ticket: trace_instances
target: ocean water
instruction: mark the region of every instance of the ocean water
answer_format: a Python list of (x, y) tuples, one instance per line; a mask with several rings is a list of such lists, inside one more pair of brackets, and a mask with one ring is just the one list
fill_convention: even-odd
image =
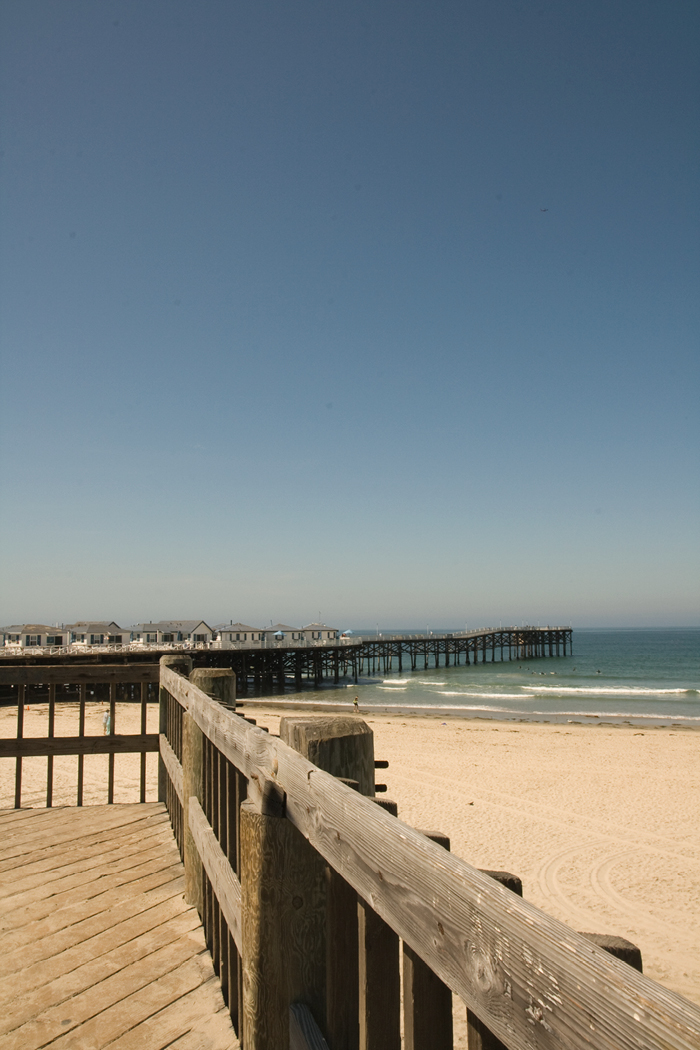
[(597, 722), (700, 726), (700, 629), (618, 630), (573, 630), (573, 656), (517, 661), (499, 661), (491, 663), (388, 674), (362, 679), (358, 685), (347, 681), (342, 687), (295, 694), (294, 699), (303, 703), (336, 702), (346, 705), (357, 695), (361, 709), (421, 710), (495, 719), (592, 723)]

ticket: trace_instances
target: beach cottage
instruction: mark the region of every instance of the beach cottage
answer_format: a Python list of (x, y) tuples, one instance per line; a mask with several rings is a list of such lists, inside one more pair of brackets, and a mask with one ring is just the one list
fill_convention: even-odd
[(163, 645), (176, 644), (209, 645), (214, 637), (214, 630), (203, 621), (164, 621), (144, 623), (133, 625), (130, 629), (132, 643)]
[(315, 645), (324, 644), (333, 644), (337, 642), (340, 633), (338, 628), (329, 627), (323, 623), (316, 622), (305, 626), (302, 630), (305, 638), (308, 642)]
[(82, 646), (107, 645), (115, 645), (130, 644), (130, 630), (121, 628), (116, 622), (96, 621), (80, 621), (65, 626), (66, 644)]
[(3, 641), (3, 646), (8, 647), (30, 648), (52, 646), (62, 646), (67, 644), (67, 630), (58, 627), (41, 624), (23, 624), (21, 625), (11, 625), (1, 629)]

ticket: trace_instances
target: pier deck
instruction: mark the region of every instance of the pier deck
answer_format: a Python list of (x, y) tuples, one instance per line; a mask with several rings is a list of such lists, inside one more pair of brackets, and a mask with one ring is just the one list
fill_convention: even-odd
[(161, 803), (0, 811), (0, 1049), (5, 1050), (79, 1050), (158, 1050), (167, 1046), (181, 1050), (230, 1050), (239, 1047), (205, 943), (197, 911), (183, 900), (184, 873), (166, 809)]

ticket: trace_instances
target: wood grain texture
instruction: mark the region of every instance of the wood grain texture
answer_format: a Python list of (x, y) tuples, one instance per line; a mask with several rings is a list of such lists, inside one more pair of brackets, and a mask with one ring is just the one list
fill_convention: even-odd
[(359, 1050), (400, 1050), (400, 1001), (399, 938), (392, 928), (363, 900), (358, 900), (359, 969)]
[(241, 806), (240, 822), (243, 958), (243, 1031), (246, 1050), (276, 1050), (289, 1045), (289, 1006), (296, 1001), (306, 1002), (322, 1026), (325, 1022), (325, 864), (299, 833), (285, 818), (261, 815), (249, 801)]
[(201, 917), (203, 913), (203, 894), (202, 865), (186, 815), (189, 800), (194, 797), (201, 804), (204, 798), (203, 761), (204, 735), (198, 725), (188, 713), (183, 718), (183, 757), (182, 764), (183, 782), (184, 834), (185, 900), (196, 908)]
[[(160, 1050), (164, 1046), (187, 1046), (187, 1038), (195, 1032), (197, 1050), (232, 1050), (237, 1044), (194, 910), (185, 904), (182, 893), (182, 869), (163, 806), (150, 804), (30, 811), (13, 824), (21, 840), (15, 841), (12, 825), (4, 824), (0, 847), (0, 1042), (4, 1050), (35, 1050), (48, 1045), (59, 1050), (114, 1048), (118, 1050)], [(146, 879), (135, 877), (115, 888), (115, 872), (123, 874), (155, 850), (161, 854), (149, 865), (156, 873)], [(36, 897), (37, 874), (43, 879), (45, 900)], [(27, 836), (27, 824), (35, 824), (36, 836)], [(35, 849), (26, 850), (30, 838)]]
[(328, 1045), (308, 1006), (303, 1003), (292, 1003), (289, 1009), (289, 1050), (329, 1050)]
[(283, 717), (280, 721), (279, 738), (315, 765), (336, 777), (358, 780), (360, 794), (371, 796), (375, 791), (374, 768), (374, 738), (372, 729), (360, 718), (329, 716)]
[(169, 743), (165, 735), (161, 734), (159, 738), (159, 745), (160, 755), (165, 769), (175, 790), (181, 805), (184, 804), (183, 773), (182, 767)]
[(241, 910), (241, 889), (239, 880), (233, 871), (215, 836), (214, 832), (197, 800), (189, 799), (189, 822), (195, 844), (230, 932), (239, 951), (242, 951)]
[(0, 685), (13, 684), (87, 684), (159, 682), (159, 663), (134, 663), (132, 664), (71, 664), (49, 665), (16, 665), (0, 667)]
[(523, 900), (387, 813), (369, 799), (345, 787), (283, 743), (215, 704), (183, 678), (164, 667), (161, 680), (221, 750), (246, 775), (258, 769), (277, 780), (287, 796), (287, 818), (429, 966), (507, 1046), (557, 1050), (619, 1050), (624, 1047), (646, 1050), (697, 1050), (700, 1040), (700, 1007), (626, 967), (568, 927)]
[[(453, 1050), (453, 1008), (451, 991), (432, 971), (410, 947), (403, 943), (403, 971), (404, 1050)], [(450, 837), (441, 832), (421, 831), (424, 835), (443, 848), (450, 851)]]
[(142, 753), (158, 751), (158, 734), (116, 734), (111, 736), (79, 737), (48, 737), (12, 739), (0, 739), (0, 758), (39, 756), (112, 754), (119, 753)]

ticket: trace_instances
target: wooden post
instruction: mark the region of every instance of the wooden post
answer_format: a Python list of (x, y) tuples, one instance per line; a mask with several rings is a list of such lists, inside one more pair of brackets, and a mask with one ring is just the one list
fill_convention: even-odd
[[(453, 1050), (452, 992), (408, 945), (403, 943), (404, 1050)], [(450, 838), (441, 832), (422, 831), (423, 834), (449, 851), (450, 847)]]
[[(49, 740), (53, 738), (55, 734), (55, 705), (56, 687), (55, 683), (50, 683), (49, 688), (48, 735)], [(47, 759), (47, 799), (46, 804), (47, 808), (52, 808), (53, 788), (53, 755), (49, 755)]]
[(231, 668), (197, 668), (189, 673), (190, 681), (212, 698), (231, 710), (235, 710), (236, 692), (236, 676)]
[[(327, 940), (326, 995), (326, 1035), (332, 1050), (359, 1050), (359, 1009), (358, 900), (356, 891), (334, 869), (326, 867), (326, 918)], [(280, 720), (280, 738), (314, 764), (335, 776), (357, 786), (358, 792), (370, 796), (374, 794), (374, 754), (373, 731), (359, 718), (331, 717), (285, 717)]]
[[(183, 712), (182, 724), (183, 812), (183, 832), (185, 879), (185, 900), (196, 907), (199, 914), (203, 916), (203, 886), (202, 863), (189, 826), (189, 799), (194, 797), (203, 805), (204, 799), (203, 766), (204, 762), (204, 735), (188, 712)], [(189, 674), (191, 679), (198, 672), (194, 671)], [(195, 682), (201, 689), (200, 681)]]
[(314, 764), (337, 777), (358, 780), (360, 793), (372, 797), (374, 793), (374, 749), (373, 732), (363, 719), (331, 716), (325, 717), (304, 716), (300, 717), (283, 717), (280, 721), (280, 738)]
[[(16, 735), (18, 740), (23, 739), (24, 714), (26, 685), (20, 684), (18, 688), (17, 731)], [(22, 777), (22, 757), (18, 756), (15, 760), (15, 792), (14, 809), (21, 809)]]
[(249, 800), (242, 804), (240, 812), (240, 837), (243, 961), (243, 1039), (246, 1050), (282, 1050), (290, 1045), (289, 1010), (292, 1002), (305, 1002), (320, 1028), (325, 1028), (325, 862), (285, 817), (261, 812), (257, 805)]
[(641, 950), (634, 944), (621, 937), (589, 933), (581, 933), (581, 935), (589, 940), (605, 951), (631, 966), (639, 972), (643, 973)]
[(400, 1050), (400, 1000), (399, 937), (376, 913), (367, 902), (359, 898), (358, 905), (359, 960), (359, 1050)]
[[(467, 1017), (468, 1039), (467, 1044), (468, 1050), (509, 1050), (500, 1040), (498, 1040), (493, 1034), (480, 1020), (477, 1016), (467, 1009)], [(491, 877), (513, 892), (522, 897), (522, 883), (519, 877), (507, 872), (481, 869), (482, 873)]]
[[(161, 667), (165, 666), (186, 677), (192, 672), (192, 658), (184, 654), (174, 654), (160, 657), (159, 663)], [(167, 736), (168, 728), (168, 695), (166, 689), (159, 687), (159, 733)], [(158, 801), (165, 802), (169, 778), (163, 760), (159, 754), (158, 765)]]

